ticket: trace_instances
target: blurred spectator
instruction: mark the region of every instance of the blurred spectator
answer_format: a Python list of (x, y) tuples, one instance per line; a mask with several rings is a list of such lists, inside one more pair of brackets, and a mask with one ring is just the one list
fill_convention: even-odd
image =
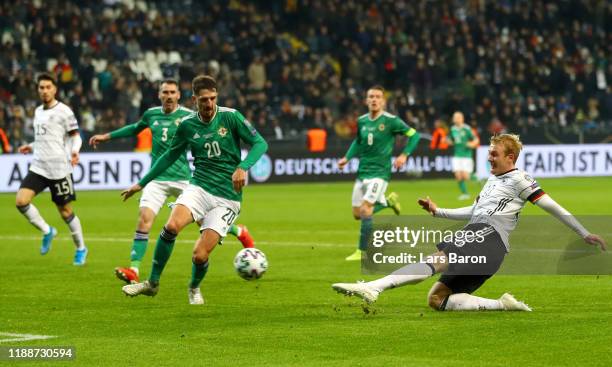
[(448, 149), (447, 134), (448, 136), (448, 128), (444, 121), (437, 119), (434, 124), (434, 129), (432, 133), (432, 138), (430, 144), (430, 149), (433, 150), (439, 149), (440, 150), (444, 150)]
[(3, 153), (10, 153), (14, 150), (13, 149), (9, 142), (7, 134), (5, 130), (6, 128), (6, 124), (5, 113), (3, 108), (0, 108), (0, 141), (2, 152)]
[(48, 70), (57, 73), (61, 99), (75, 109), (83, 129), (90, 133), (134, 121), (144, 110), (159, 103), (150, 92), (163, 77), (180, 77), (183, 104), (191, 107), (189, 81), (198, 73), (214, 74), (223, 92), (218, 102), (249, 113), (257, 126), (279, 140), (305, 134), (309, 127), (325, 128), (330, 138), (350, 138), (355, 132), (352, 127), (353, 115), (362, 113), (365, 89), (381, 82), (391, 92), (387, 98), (390, 111), (404, 117), (410, 125), (433, 133), (436, 119), (447, 118), (455, 109), (466, 111), (468, 121), (475, 121), (482, 134), (502, 127), (521, 134), (547, 128), (559, 134), (581, 130), (610, 133), (612, 116), (612, 75), (610, 31), (612, 8), (609, 2), (584, 0), (566, 1), (541, 0), (500, 2), (490, 1), (401, 1), (363, 2), (355, 0), (301, 1), (272, 0), (261, 2), (211, 0), (204, 3), (190, 0), (136, 2), (104, 2), (76, 1), (57, 6), (56, 2), (18, 0), (0, 3), (0, 39), (3, 50), (0, 54), (0, 100), (6, 110), (5, 130), (12, 144), (28, 137), (27, 122), (12, 113), (39, 104), (33, 80), (36, 72)]

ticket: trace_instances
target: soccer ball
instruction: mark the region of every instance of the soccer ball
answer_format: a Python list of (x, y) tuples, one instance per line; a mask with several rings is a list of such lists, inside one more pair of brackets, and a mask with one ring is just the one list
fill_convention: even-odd
[(268, 267), (268, 262), (264, 253), (258, 249), (254, 248), (245, 248), (238, 252), (234, 259), (234, 266), (239, 276), (246, 280), (259, 279), (266, 271)]

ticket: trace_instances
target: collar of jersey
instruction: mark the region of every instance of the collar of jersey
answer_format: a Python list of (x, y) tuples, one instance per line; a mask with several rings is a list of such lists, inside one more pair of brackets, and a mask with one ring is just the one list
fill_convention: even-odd
[(181, 105), (179, 104), (177, 104), (177, 107), (172, 111), (168, 113), (165, 113), (164, 109), (163, 108), (163, 104), (161, 107), (161, 112), (165, 115), (170, 115), (177, 111), (181, 108)]
[(382, 110), (380, 115), (374, 119), (371, 118), (369, 113), (369, 111), (367, 115), (368, 121), (369, 121), (373, 122), (377, 120), (384, 115), (385, 111), (383, 110)]
[(514, 168), (501, 174), (496, 175), (496, 177), (500, 177), (516, 170), (518, 170), (518, 168)]
[(211, 118), (209, 122), (206, 122), (202, 120), (199, 110), (197, 113), (197, 116), (200, 121), (204, 124), (206, 125), (210, 125), (214, 120), (215, 119), (218, 112), (218, 107), (219, 106), (215, 105), (215, 112), (212, 118)]
[(54, 108), (59, 105), (60, 101), (58, 100), (56, 100), (56, 105), (55, 103), (52, 107), (46, 108), (44, 105), (43, 103), (43, 110), (49, 110)]

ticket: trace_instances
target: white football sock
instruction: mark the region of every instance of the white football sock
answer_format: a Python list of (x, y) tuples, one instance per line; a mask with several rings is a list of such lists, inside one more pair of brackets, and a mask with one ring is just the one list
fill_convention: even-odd
[(366, 285), (380, 292), (390, 288), (399, 287), (408, 284), (416, 284), (432, 276), (434, 271), (431, 265), (424, 263), (417, 263), (405, 266), (382, 278), (366, 283)]
[(45, 234), (48, 234), (50, 230), (50, 227), (42, 217), (37, 208), (33, 204), (29, 204), (21, 207), (17, 207), (20, 212), (27, 218), (30, 223)]
[(445, 303), (442, 307), (443, 310), (454, 311), (466, 311), (489, 310), (503, 310), (504, 308), (500, 300), (489, 299), (471, 295), (466, 293), (456, 293), (458, 294), (453, 294), (448, 297)]
[(69, 227), (74, 243), (78, 250), (81, 250), (85, 248), (82, 229), (80, 220), (77, 216), (73, 214), (73, 215), (65, 220)]

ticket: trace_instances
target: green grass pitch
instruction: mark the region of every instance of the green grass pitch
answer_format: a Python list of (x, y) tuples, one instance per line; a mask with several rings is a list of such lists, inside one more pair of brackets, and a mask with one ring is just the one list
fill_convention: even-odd
[[(186, 289), (191, 269), (191, 250), (198, 231), (194, 225), (181, 233), (173, 254), (162, 277), (160, 293), (155, 297), (128, 298), (119, 290), (123, 284), (113, 276), (113, 267), (128, 264), (131, 241), (137, 218), (137, 199), (122, 204), (118, 192), (79, 192), (74, 211), (80, 216), (90, 251), (86, 267), (72, 267), (73, 245), (68, 231), (45, 192), (33, 201), (46, 219), (61, 232), (48, 256), (39, 256), (39, 233), (15, 210), (13, 194), (0, 194), (0, 332), (57, 336), (53, 339), (2, 343), (0, 335), (0, 346), (76, 346), (76, 360), (52, 365), (148, 366), (165, 365), (216, 365), (415, 366), (545, 366), (610, 365), (612, 338), (612, 276), (494, 276), (475, 294), (495, 299), (508, 290), (533, 307), (533, 313), (485, 312), (436, 312), (427, 308), (426, 295), (435, 278), (419, 285), (389, 291), (380, 297), (373, 314), (364, 314), (358, 301), (335, 294), (329, 286), (334, 282), (373, 278), (361, 275), (359, 264), (342, 260), (354, 249), (360, 225), (350, 215), (351, 182), (328, 184), (261, 185), (248, 187), (238, 222), (248, 225), (259, 247), (267, 254), (271, 268), (261, 280), (247, 283), (236, 275), (231, 262), (240, 245), (231, 237), (211, 255), (211, 268), (201, 287), (207, 304), (202, 307), (188, 305)], [(544, 190), (575, 214), (612, 214), (612, 179), (606, 178), (539, 179)], [(388, 190), (398, 191), (406, 215), (420, 213), (415, 199), (428, 194), (443, 207), (458, 207), (456, 184), (450, 180), (392, 181)], [(155, 240), (170, 211), (165, 207), (156, 221), (141, 271), (148, 276)], [(540, 209), (528, 203), (522, 215), (540, 213)], [(19, 366), (42, 365), (38, 362), (20, 362)], [(471, 193), (477, 192), (480, 184), (470, 183)]]

